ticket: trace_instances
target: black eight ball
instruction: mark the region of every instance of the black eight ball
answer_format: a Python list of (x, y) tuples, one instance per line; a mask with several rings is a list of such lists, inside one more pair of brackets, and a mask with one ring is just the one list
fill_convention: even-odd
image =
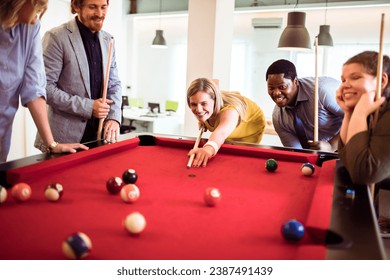
[(127, 169), (122, 175), (122, 177), (123, 181), (127, 184), (133, 184), (137, 181), (138, 177), (138, 176), (135, 170), (133, 169)]

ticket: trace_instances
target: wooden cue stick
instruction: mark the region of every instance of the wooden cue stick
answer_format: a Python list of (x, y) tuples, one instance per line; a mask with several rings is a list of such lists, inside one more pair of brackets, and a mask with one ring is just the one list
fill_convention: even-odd
[[(110, 70), (111, 61), (113, 45), (113, 38), (111, 38), (109, 44), (108, 56), (106, 69), (104, 82), (103, 89), (102, 98), (102, 102), (104, 103), (106, 102), (107, 92), (108, 83)], [(100, 118), (102, 119), (99, 119), (99, 124), (97, 134), (97, 140), (101, 140), (102, 138), (102, 133), (104, 118)]]
[(314, 142), (318, 142), (318, 98), (319, 100), (318, 93), (318, 47), (318, 37), (315, 37), (315, 74), (314, 93), (314, 135), (313, 140)]
[[(385, 15), (386, 14), (382, 13), (381, 18), (380, 33), (379, 50), (378, 54), (377, 73), (377, 85), (376, 89), (375, 100), (377, 100), (381, 97), (382, 87), (383, 57), (383, 45), (384, 27)], [(377, 122), (379, 115), (379, 107), (373, 114), (373, 118), (371, 122), (371, 128), (372, 130), (375, 126)], [(372, 198), (374, 201), (375, 184), (371, 182), (370, 187)]]
[[(200, 130), (200, 132), (198, 136), (194, 145), (193, 149), (197, 148), (201, 140), (203, 132), (204, 132), (204, 127), (202, 126)], [(192, 154), (189, 159), (187, 164), (187, 168), (191, 168), (193, 160), (195, 156), (195, 154)]]

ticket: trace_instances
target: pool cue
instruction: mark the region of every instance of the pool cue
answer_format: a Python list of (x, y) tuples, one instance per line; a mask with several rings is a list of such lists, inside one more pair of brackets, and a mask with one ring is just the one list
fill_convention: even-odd
[[(111, 37), (109, 44), (108, 56), (106, 69), (104, 82), (103, 89), (102, 98), (102, 102), (104, 103), (106, 102), (107, 92), (108, 83), (110, 70), (111, 60), (112, 55), (113, 41), (114, 39)], [(97, 134), (97, 140), (101, 140), (102, 138), (102, 133), (104, 118), (100, 118), (102, 119), (99, 119), (99, 124)]]
[(318, 93), (318, 47), (318, 38), (316, 35), (315, 40), (315, 73), (314, 92), (314, 135), (313, 140), (314, 142), (318, 142), (318, 98), (319, 100)]
[[(198, 148), (200, 141), (202, 137), (202, 135), (204, 131), (204, 126), (202, 126), (200, 130), (199, 134), (194, 145), (193, 149), (194, 149)], [(187, 168), (191, 168), (193, 160), (195, 156), (195, 154), (192, 154), (189, 159), (187, 164)]]
[[(377, 83), (376, 92), (374, 100), (376, 100), (380, 99), (381, 95), (382, 88), (383, 58), (383, 40), (385, 15), (386, 14), (382, 13), (381, 18), (380, 33), (379, 50), (378, 54), (377, 73)], [(371, 129), (373, 129), (376, 125), (379, 115), (379, 111), (380, 107), (373, 113), (373, 117), (371, 121)], [(375, 184), (371, 182), (370, 187), (372, 198), (374, 201)]]

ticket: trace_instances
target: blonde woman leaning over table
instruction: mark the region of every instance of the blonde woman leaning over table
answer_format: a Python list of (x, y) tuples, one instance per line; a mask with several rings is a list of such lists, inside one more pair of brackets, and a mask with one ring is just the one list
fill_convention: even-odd
[(188, 155), (196, 154), (192, 163), (192, 167), (205, 167), (210, 159), (215, 156), (223, 143), (227, 140), (239, 141), (258, 144), (261, 140), (264, 132), (266, 121), (263, 112), (256, 103), (237, 92), (225, 92), (221, 91), (213, 80), (205, 78), (198, 78), (191, 83), (187, 91), (187, 102), (192, 112), (199, 122), (199, 127), (203, 127), (211, 132), (208, 142), (202, 147), (197, 147), (191, 150)]

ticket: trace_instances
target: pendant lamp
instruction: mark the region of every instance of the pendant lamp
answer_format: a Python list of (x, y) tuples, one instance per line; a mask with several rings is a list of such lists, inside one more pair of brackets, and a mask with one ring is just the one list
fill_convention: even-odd
[(289, 12), (288, 15), (287, 27), (284, 30), (279, 40), (278, 49), (311, 49), (311, 43), (310, 36), (305, 26), (305, 22), (306, 14), (303, 12)]
[(163, 36), (163, 30), (156, 30), (156, 34), (155, 38), (154, 38), (152, 43), (152, 47), (159, 48), (165, 48), (167, 47), (165, 39)]
[(333, 40), (330, 33), (330, 25), (326, 25), (327, 17), (327, 5), (328, 1), (326, 1), (325, 14), (325, 25), (320, 25), (320, 31), (317, 37), (318, 37), (318, 46), (328, 47), (332, 47), (333, 45)]
[(165, 48), (167, 47), (165, 38), (163, 36), (163, 31), (161, 28), (161, 18), (162, 4), (162, 0), (160, 0), (159, 18), (159, 21), (160, 29), (156, 30), (156, 34), (154, 39), (153, 40), (151, 47), (156, 48)]
[(318, 35), (318, 46), (331, 47), (333, 46), (333, 40), (330, 33), (330, 25), (320, 25), (320, 31)]

